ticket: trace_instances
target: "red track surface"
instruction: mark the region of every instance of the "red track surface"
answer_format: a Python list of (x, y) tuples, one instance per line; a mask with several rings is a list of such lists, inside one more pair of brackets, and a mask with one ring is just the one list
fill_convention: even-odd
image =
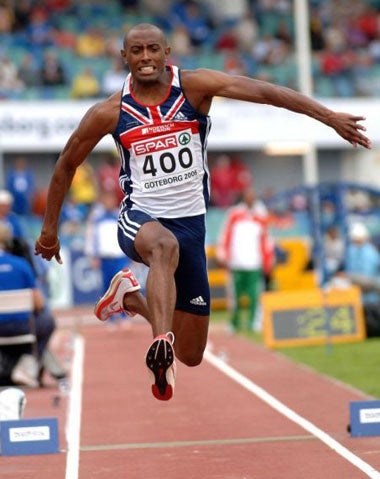
[[(99, 325), (94, 318), (94, 326), (83, 324), (78, 331), (85, 339), (84, 373), (79, 470), (79, 479), (143, 479), (153, 477), (157, 479), (341, 479), (360, 479), (368, 476), (307, 431), (291, 421), (235, 382), (206, 361), (196, 368), (191, 369), (179, 364), (174, 398), (168, 402), (159, 402), (151, 396), (147, 370), (144, 365), (144, 355), (150, 341), (150, 329), (145, 323), (135, 323), (131, 330), (109, 331), (106, 325)], [(346, 429), (349, 419), (349, 401), (368, 399), (362, 394), (291, 363), (280, 354), (266, 350), (239, 337), (228, 336), (220, 329), (211, 329), (210, 342), (213, 352), (226, 358), (228, 364), (299, 414), (310, 421), (375, 469), (380, 471), (380, 438), (351, 438)], [(26, 391), (28, 401), (25, 417), (58, 417), (60, 422), (60, 441), (62, 452), (58, 454), (34, 456), (0, 457), (0, 479), (57, 479), (66, 477), (66, 445), (65, 431), (67, 399), (62, 397), (59, 406), (54, 399), (57, 394), (57, 387), (52, 383), (49, 387), (35, 391)], [(66, 340), (72, 336), (66, 328), (62, 336)]]

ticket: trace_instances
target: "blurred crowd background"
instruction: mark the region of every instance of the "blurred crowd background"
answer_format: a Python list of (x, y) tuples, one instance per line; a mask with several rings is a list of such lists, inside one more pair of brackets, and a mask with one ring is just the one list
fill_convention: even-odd
[[(297, 73), (294, 38), (293, 4), (290, 0), (34, 0), (0, 0), (0, 99), (43, 99), (94, 98), (106, 96), (118, 89), (126, 74), (125, 67), (119, 59), (123, 36), (130, 26), (140, 22), (152, 22), (164, 29), (172, 47), (172, 61), (184, 68), (206, 67), (267, 80), (297, 89)], [(314, 88), (314, 95), (322, 97), (368, 97), (380, 95), (380, 0), (310, 0), (310, 27)]]

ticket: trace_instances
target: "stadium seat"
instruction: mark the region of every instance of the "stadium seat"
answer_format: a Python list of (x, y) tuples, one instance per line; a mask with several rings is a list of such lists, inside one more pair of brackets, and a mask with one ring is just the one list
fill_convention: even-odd
[(331, 81), (330, 78), (326, 77), (319, 77), (315, 83), (315, 93), (317, 96), (324, 97), (334, 97), (335, 95), (335, 90), (334, 86)]
[(33, 291), (29, 287), (24, 289), (3, 291), (0, 291), (0, 314), (28, 313), (30, 317), (30, 332), (26, 334), (11, 336), (0, 336), (0, 347), (17, 345), (20, 344), (32, 344), (36, 342), (36, 337), (34, 333), (33, 310), (34, 312)]
[(218, 70), (223, 70), (224, 68), (224, 58), (223, 54), (218, 53), (220, 54), (213, 52), (215, 53), (204, 53), (199, 55), (196, 59), (198, 68), (208, 68)]

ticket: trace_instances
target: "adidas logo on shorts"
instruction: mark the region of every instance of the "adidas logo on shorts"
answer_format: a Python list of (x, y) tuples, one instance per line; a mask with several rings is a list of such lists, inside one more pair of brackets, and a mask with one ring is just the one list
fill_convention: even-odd
[(196, 305), (202, 306), (206, 306), (206, 302), (204, 300), (202, 296), (197, 296), (199, 297), (194, 298), (191, 300), (190, 301), (191, 304)]

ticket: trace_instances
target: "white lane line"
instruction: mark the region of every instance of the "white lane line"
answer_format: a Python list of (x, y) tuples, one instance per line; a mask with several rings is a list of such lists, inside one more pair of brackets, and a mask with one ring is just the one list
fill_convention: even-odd
[(68, 414), (66, 424), (66, 430), (67, 450), (65, 479), (77, 479), (79, 476), (79, 460), (80, 438), (81, 417), (82, 399), (83, 365), (84, 359), (84, 338), (78, 334), (74, 337), (74, 352), (72, 364), (71, 379), (71, 387), (70, 392)]
[(341, 456), (366, 474), (370, 479), (380, 479), (380, 472), (376, 470), (370, 465), (354, 454), (338, 442), (325, 432), (317, 427), (312, 423), (296, 413), (259, 386), (238, 372), (208, 350), (205, 350), (204, 359), (229, 377), (266, 403), (271, 407), (319, 439)]

